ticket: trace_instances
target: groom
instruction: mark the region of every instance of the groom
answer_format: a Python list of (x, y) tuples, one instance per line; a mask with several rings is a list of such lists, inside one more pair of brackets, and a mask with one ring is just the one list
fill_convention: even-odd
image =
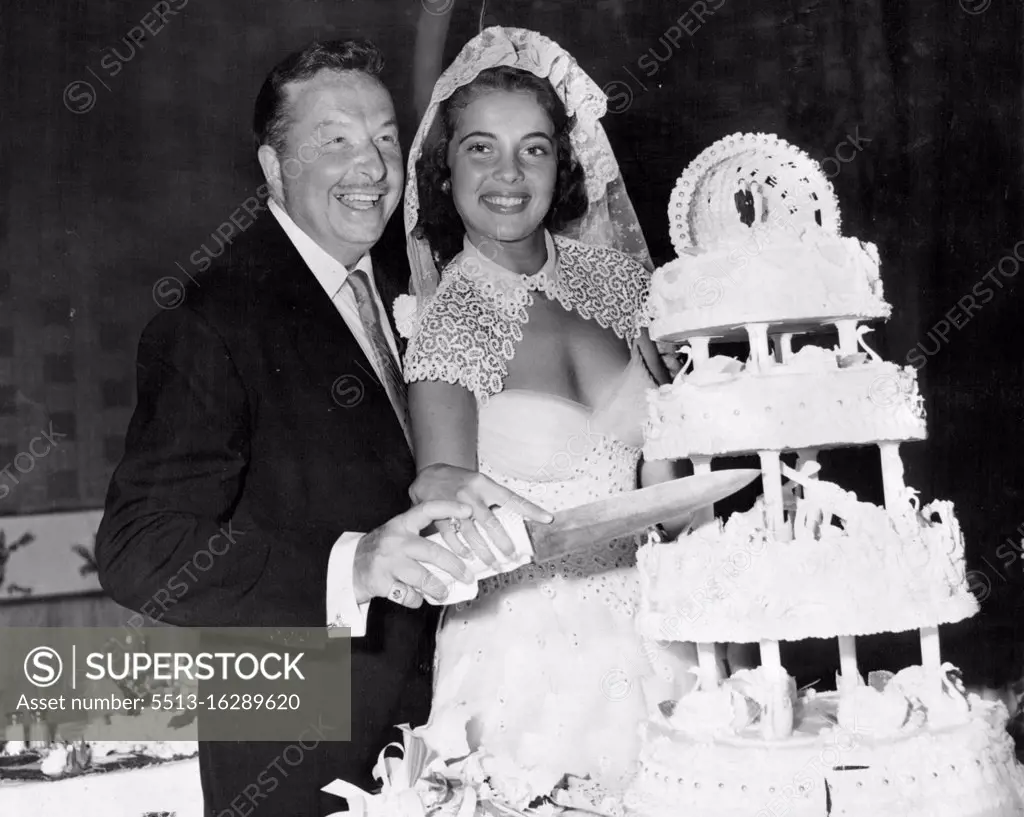
[(379, 79), (381, 54), (367, 42), (315, 43), (274, 67), (256, 99), (254, 123), (259, 158), (271, 196), (267, 207), (206, 276), (199, 277), (182, 304), (155, 317), (143, 333), (138, 354), (138, 403), (126, 438), (126, 452), (112, 479), (96, 547), (102, 585), (118, 603), (170, 624), (212, 627), (351, 627), (352, 666), (352, 739), (293, 750), (283, 743), (201, 743), (200, 765), (207, 817), (311, 817), (340, 809), (341, 802), (318, 791), (336, 776), (369, 790), (374, 760), (400, 722), (422, 723), (428, 718), (436, 608), (421, 608), (424, 595), (443, 598), (446, 586), (423, 567), (428, 562), (463, 580), (470, 579), (461, 560), (418, 535), (436, 519), (467, 518), (471, 510), (460, 503), (433, 501), (410, 508), (408, 489), (415, 476), (394, 333), (385, 305), (392, 303), (399, 275), (371, 253), (400, 199), (404, 172), (391, 98)]

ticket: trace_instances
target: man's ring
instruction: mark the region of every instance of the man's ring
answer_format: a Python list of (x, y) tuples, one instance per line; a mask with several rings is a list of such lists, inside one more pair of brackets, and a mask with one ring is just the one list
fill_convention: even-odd
[(458, 535), (461, 530), (461, 520), (452, 517), (448, 520), (451, 527), (452, 533)]
[(392, 601), (400, 605), (404, 604), (408, 596), (410, 588), (401, 582), (395, 580), (388, 592), (388, 598)]

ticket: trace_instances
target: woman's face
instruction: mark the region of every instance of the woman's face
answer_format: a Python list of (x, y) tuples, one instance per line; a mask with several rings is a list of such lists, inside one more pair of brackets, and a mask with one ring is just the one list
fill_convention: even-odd
[(539, 229), (551, 206), (557, 177), (557, 159), (553, 122), (531, 92), (489, 91), (476, 98), (460, 112), (449, 147), (448, 155), (453, 199), (471, 242), (478, 247), (485, 238), (511, 242), (527, 239)]

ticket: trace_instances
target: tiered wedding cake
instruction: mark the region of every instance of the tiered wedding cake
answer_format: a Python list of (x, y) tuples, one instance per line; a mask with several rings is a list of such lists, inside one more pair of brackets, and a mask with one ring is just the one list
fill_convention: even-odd
[[(674, 383), (651, 392), (646, 455), (650, 458), (689, 458), (697, 472), (711, 470), (714, 456), (758, 454), (765, 492), (752, 509), (721, 522), (709, 512), (678, 541), (647, 544), (638, 555), (644, 583), (638, 626), (648, 639), (698, 643), (699, 685), (681, 700), (662, 703), (663, 717), (646, 725), (641, 767), (627, 805), (638, 815), (877, 817), (883, 815), (990, 817), (1024, 814), (1024, 775), (1016, 763), (1004, 705), (966, 694), (955, 668), (940, 659), (938, 625), (963, 620), (978, 610), (965, 578), (963, 538), (949, 501), (922, 506), (904, 482), (899, 443), (926, 438), (924, 415), (914, 371), (881, 360), (864, 340), (867, 320), (888, 318), (874, 246), (839, 234), (839, 215), (830, 184), (810, 157), (776, 138), (760, 134), (728, 136), (702, 153), (679, 179), (668, 210), (678, 258), (654, 273), (650, 332), (659, 341), (680, 344), (686, 364)], [(879, 448), (886, 507), (877, 507), (819, 477), (818, 450), (867, 445)], [(835, 692), (799, 691), (780, 662), (780, 640), (837, 639), (841, 670)], [(922, 662), (896, 673), (870, 672), (865, 682), (855, 661), (857, 635), (919, 630)], [(715, 642), (759, 642), (762, 666), (721, 678)], [(750, 345), (747, 361), (712, 354), (711, 343), (742, 340)], [(810, 344), (794, 352), (794, 335), (817, 341), (830, 332), (839, 336), (836, 349)]]

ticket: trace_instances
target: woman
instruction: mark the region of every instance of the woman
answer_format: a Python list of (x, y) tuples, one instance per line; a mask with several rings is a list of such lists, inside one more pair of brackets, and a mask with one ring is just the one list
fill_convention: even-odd
[[(457, 497), (475, 508), (473, 524), (442, 523), (442, 533), (455, 551), (465, 556), (458, 532), (482, 559), (493, 562), (481, 528), (507, 556), (512, 545), (494, 524), (490, 508), (516, 495), (554, 512), (636, 487), (646, 390), (666, 376), (652, 343), (640, 327), (651, 261), (602, 127), (604, 96), (567, 53), (545, 37), (524, 30), (490, 28), (470, 42), (438, 82), (410, 154), (405, 217), (418, 310), (406, 326), (411, 336), (405, 363), (419, 476), (410, 491), (416, 500)], [(638, 748), (637, 725), (647, 717), (642, 686), (657, 682), (648, 649), (635, 633), (633, 618), (638, 596), (634, 540), (597, 544), (591, 552), (544, 568), (529, 565), (482, 582), (477, 600), (449, 608), (438, 635), (432, 724), (467, 724), (470, 746), (511, 759), (521, 767), (592, 777), (613, 788), (631, 775)], [(644, 466), (645, 482), (673, 477), (665, 463)]]

